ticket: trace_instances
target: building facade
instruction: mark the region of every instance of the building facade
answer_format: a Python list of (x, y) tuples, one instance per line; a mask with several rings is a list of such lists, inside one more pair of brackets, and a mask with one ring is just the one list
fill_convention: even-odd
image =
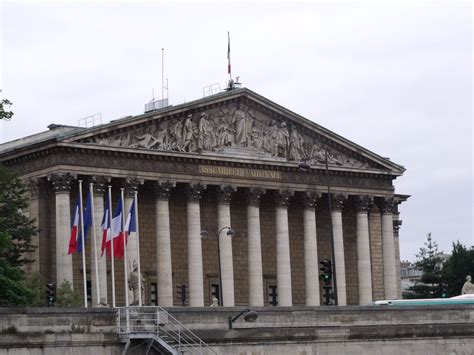
[[(35, 219), (40, 231), (31, 272), (39, 272), (44, 282), (70, 281), (82, 294), (82, 255), (67, 255), (72, 212), (78, 192), (78, 179), (85, 185), (93, 184), (96, 240), (96, 250), (100, 255), (101, 231), (105, 192), (111, 186), (114, 209), (123, 188), (127, 211), (137, 191), (139, 211), (139, 238), (130, 238), (127, 248), (129, 266), (136, 258), (139, 247), (141, 271), (145, 278), (145, 303), (163, 306), (181, 306), (178, 291), (186, 283), (187, 306), (209, 305), (213, 296), (220, 298), (224, 306), (245, 305), (256, 306), (273, 305), (284, 306), (301, 305), (316, 306), (322, 304), (323, 288), (319, 276), (319, 260), (328, 259), (333, 263), (338, 305), (365, 304), (377, 299), (400, 297), (400, 272), (398, 228), (400, 224), (397, 206), (409, 196), (395, 194), (393, 182), (405, 169), (245, 88), (233, 90), (176, 106), (170, 106), (138, 116), (124, 118), (91, 128), (50, 125), (49, 131), (0, 145), (0, 162), (17, 173), (29, 186), (31, 200), (28, 214)], [(99, 255), (98, 270), (101, 297), (111, 304), (111, 260)], [(86, 274), (90, 284), (92, 300), (96, 300), (94, 250), (92, 239), (89, 233)], [(123, 260), (114, 260), (117, 306), (125, 303)], [(208, 230), (208, 238), (201, 238), (203, 229)], [(233, 236), (226, 233), (231, 227)]]

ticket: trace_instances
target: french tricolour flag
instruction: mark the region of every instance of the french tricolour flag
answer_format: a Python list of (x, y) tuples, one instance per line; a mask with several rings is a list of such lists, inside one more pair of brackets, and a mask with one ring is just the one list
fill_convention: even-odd
[[(82, 251), (82, 240), (81, 236), (80, 215), (80, 196), (78, 195), (74, 209), (72, 221), (71, 232), (68, 251), (68, 255), (72, 254), (77, 252), (79, 255)], [(91, 214), (92, 207), (91, 205), (92, 203), (90, 194), (88, 193), (86, 201), (86, 207), (84, 210), (83, 218), (84, 220), (84, 244), (87, 240), (88, 229), (92, 226), (92, 212)]]
[(106, 246), (107, 256), (111, 255), (111, 248), (113, 244), (113, 254), (115, 258), (123, 258), (123, 247), (120, 245), (123, 245), (123, 217), (122, 219), (123, 211), (122, 202), (120, 198), (112, 218), (111, 233), (107, 234)]
[(108, 192), (106, 198), (106, 203), (102, 220), (101, 224), (102, 236), (101, 251), (101, 255), (102, 257), (107, 248), (107, 244), (108, 240), (110, 243), (110, 217), (109, 219), (110, 213), (109, 199)]
[(132, 233), (136, 233), (137, 230), (136, 225), (136, 210), (135, 199), (134, 199), (128, 214), (127, 219), (125, 226), (125, 232), (127, 236), (127, 241), (129, 236), (130, 237)]
[(119, 259), (123, 258), (124, 254), (123, 238), (125, 234), (122, 221), (123, 210), (122, 203), (121, 199), (120, 199), (113, 215), (112, 220), (112, 224), (111, 228), (108, 226), (109, 222), (108, 213), (110, 213), (110, 208), (108, 202), (105, 209), (102, 222), (103, 238), (102, 246), (104, 251), (104, 237), (105, 239), (105, 248), (107, 256), (112, 256), (112, 252), (111, 248), (113, 243), (113, 256)]
[[(90, 192), (88, 192), (86, 200), (86, 205), (84, 209), (83, 215), (84, 231), (84, 244), (86, 244), (87, 240), (88, 231), (89, 229), (92, 225), (92, 201), (91, 197)], [(82, 251), (82, 239), (80, 233), (80, 229), (79, 231), (79, 238), (77, 238), (77, 245), (76, 250), (79, 255)]]
[(68, 251), (68, 255), (75, 253), (77, 248), (77, 237), (79, 236), (80, 220), (80, 209), (79, 194), (77, 197), (75, 206), (73, 214), (71, 232)]

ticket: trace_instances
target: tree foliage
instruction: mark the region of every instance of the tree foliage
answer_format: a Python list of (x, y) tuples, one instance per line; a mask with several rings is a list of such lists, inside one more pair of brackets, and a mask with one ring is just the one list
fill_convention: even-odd
[(466, 276), (471, 275), (474, 279), (474, 248), (472, 247), (469, 249), (458, 241), (455, 244), (453, 241), (453, 249), (450, 257), (444, 265), (442, 272), (442, 277), (447, 286), (446, 289), (449, 297), (460, 295), (462, 287), (465, 281)]
[(8, 251), (11, 247), (12, 242), (6, 233), (0, 231), (0, 305), (26, 305), (31, 297), (33, 293), (26, 283), (24, 274), (22, 270), (13, 266), (4, 258), (1, 255)]
[(444, 295), (444, 285), (441, 271), (443, 266), (442, 252), (439, 251), (437, 243), (433, 240), (430, 233), (428, 233), (427, 240), (416, 256), (417, 258), (415, 265), (418, 269), (422, 270), (423, 274), (420, 281), (413, 286), (409, 288), (410, 294), (407, 298), (438, 298)]
[(56, 293), (56, 297), (57, 295), (56, 305), (60, 307), (76, 307), (81, 305), (81, 297), (78, 292), (74, 291), (70, 282), (65, 279), (57, 289)]
[(38, 232), (37, 228), (33, 224), (34, 221), (26, 216), (22, 211), (29, 206), (25, 197), (26, 188), (19, 178), (0, 164), (0, 233), (4, 233), (4, 238), (8, 241), (6, 246), (0, 250), (0, 259), (5, 260), (14, 267), (19, 267), (33, 261), (27, 258), (27, 254), (35, 250), (35, 248), (32, 244), (32, 237), (37, 236)]
[(11, 111), (7, 111), (7, 108), (12, 105), (12, 104), (13, 103), (6, 99), (4, 99), (0, 101), (0, 120), (10, 120), (13, 115), (13, 112)]
[(24, 195), (25, 188), (20, 179), (0, 164), (0, 286), (0, 304), (5, 305), (28, 305), (32, 298), (34, 293), (26, 281), (22, 266), (32, 261), (27, 258), (27, 254), (35, 249), (31, 242), (32, 237), (36, 236), (38, 231), (34, 226), (32, 220), (25, 216), (22, 212), (27, 206), (27, 201)]

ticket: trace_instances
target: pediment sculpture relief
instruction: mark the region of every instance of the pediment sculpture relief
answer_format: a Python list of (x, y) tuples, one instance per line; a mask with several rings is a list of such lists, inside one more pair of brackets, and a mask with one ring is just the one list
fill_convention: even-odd
[[(128, 132), (106, 137), (94, 137), (88, 142), (101, 145), (155, 150), (210, 154), (221, 154), (247, 156), (272, 157), (279, 160), (298, 161), (304, 160), (311, 165), (324, 165), (326, 160), (325, 147), (313, 137), (301, 134), (296, 125), (283, 121), (279, 122), (249, 108), (241, 103), (237, 105), (230, 105), (197, 114), (190, 114), (185, 117), (176, 118), (160, 121), (143, 128), (132, 129)], [(368, 163), (360, 161), (340, 152), (333, 148), (328, 148), (328, 164), (334, 166), (343, 166), (361, 168), (368, 167)]]

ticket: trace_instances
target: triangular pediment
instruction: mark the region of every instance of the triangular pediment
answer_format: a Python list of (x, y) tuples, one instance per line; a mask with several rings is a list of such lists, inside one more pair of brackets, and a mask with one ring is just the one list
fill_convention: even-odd
[(148, 114), (117, 121), (107, 125), (89, 130), (74, 137), (68, 137), (65, 141), (97, 145), (107, 147), (122, 148), (193, 155), (231, 157), (262, 161), (285, 162), (304, 162), (314, 167), (327, 165), (343, 169), (373, 171), (382, 171), (396, 175), (403, 173), (404, 168), (355, 144), (312, 122), (285, 109), (247, 89), (241, 89), (234, 92), (222, 94)]

